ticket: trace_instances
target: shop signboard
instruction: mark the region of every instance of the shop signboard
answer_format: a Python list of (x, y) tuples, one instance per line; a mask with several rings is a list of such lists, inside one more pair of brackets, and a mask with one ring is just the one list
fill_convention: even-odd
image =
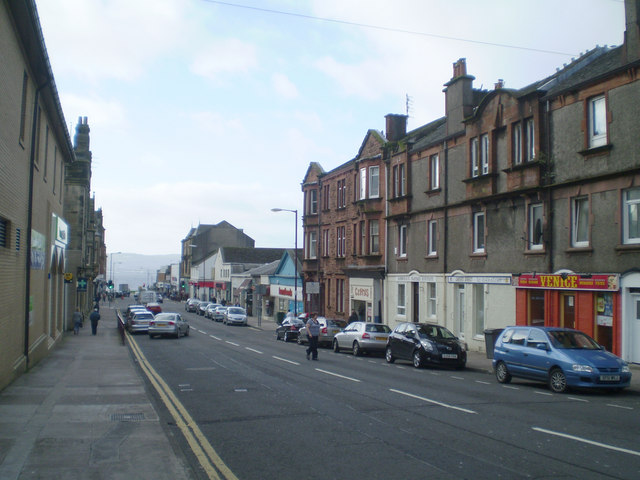
[(619, 274), (598, 274), (591, 275), (569, 274), (523, 274), (518, 277), (514, 277), (514, 286), (520, 288), (554, 289), (561, 290), (609, 291), (619, 291)]

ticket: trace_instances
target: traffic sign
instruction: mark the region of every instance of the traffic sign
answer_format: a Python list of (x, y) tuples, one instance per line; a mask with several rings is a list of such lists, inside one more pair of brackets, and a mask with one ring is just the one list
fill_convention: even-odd
[(73, 274), (71, 273), (65, 273), (64, 275), (64, 279), (65, 283), (71, 283), (73, 279)]
[(77, 281), (77, 291), (80, 292), (86, 292), (87, 290), (87, 279), (83, 277), (79, 277)]

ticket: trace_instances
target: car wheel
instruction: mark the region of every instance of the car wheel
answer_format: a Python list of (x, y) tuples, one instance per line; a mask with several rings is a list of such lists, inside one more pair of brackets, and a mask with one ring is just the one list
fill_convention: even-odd
[(358, 341), (354, 342), (352, 350), (354, 356), (360, 356), (362, 355), (362, 351), (361, 351)]
[(550, 372), (549, 379), (549, 386), (552, 391), (556, 393), (564, 393), (567, 389), (567, 383), (566, 376), (563, 371), (559, 368), (555, 368)]
[(416, 350), (413, 354), (413, 364), (415, 368), (421, 368), (423, 364), (423, 361), (422, 356), (419, 350)]
[(288, 332), (286, 332), (284, 333), (284, 337), (283, 339), (286, 344), (289, 340), (289, 337)]
[(510, 382), (512, 377), (507, 368), (505, 363), (501, 361), (496, 365), (495, 372), (496, 378), (499, 383), (505, 384)]
[(280, 340), (280, 337), (279, 332), (276, 331), (276, 341)]
[(333, 345), (333, 350), (335, 353), (339, 353), (340, 349), (338, 342), (335, 338), (333, 341), (332, 347)]
[(387, 347), (385, 353), (385, 360), (389, 363), (393, 363), (395, 360), (392, 353), (391, 347)]
[(187, 336), (189, 336), (189, 326), (186, 330), (184, 335)]

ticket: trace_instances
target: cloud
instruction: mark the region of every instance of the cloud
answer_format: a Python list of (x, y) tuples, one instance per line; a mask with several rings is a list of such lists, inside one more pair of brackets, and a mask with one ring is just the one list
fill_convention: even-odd
[(299, 93), (294, 83), (285, 75), (281, 73), (274, 73), (272, 76), (272, 84), (277, 94), (281, 97), (287, 99), (295, 99), (299, 97)]
[[(61, 102), (65, 111), (66, 120), (68, 123), (73, 122), (75, 126), (76, 118), (82, 116), (87, 116), (87, 112), (91, 112), (90, 125), (97, 128), (116, 127), (122, 128), (126, 123), (126, 110), (123, 104), (116, 100), (100, 98), (96, 96), (89, 97), (72, 94), (61, 94)], [(69, 118), (69, 113), (73, 115)]]
[(230, 38), (220, 40), (212, 41), (197, 54), (191, 64), (191, 71), (196, 74), (212, 80), (218, 80), (222, 74), (247, 73), (258, 66), (258, 60), (255, 46), (234, 38)]

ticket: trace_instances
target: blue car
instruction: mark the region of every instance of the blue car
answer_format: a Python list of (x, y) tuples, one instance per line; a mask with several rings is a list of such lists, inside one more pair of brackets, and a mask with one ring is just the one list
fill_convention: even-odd
[(501, 383), (509, 383), (515, 377), (545, 382), (551, 390), (557, 393), (565, 392), (569, 387), (582, 388), (594, 388), (620, 390), (630, 385), (631, 373), (627, 363), (612, 353), (608, 352), (594, 340), (583, 332), (572, 329), (549, 327), (517, 326), (506, 328), (498, 337), (494, 347), (493, 366), (497, 380)]

